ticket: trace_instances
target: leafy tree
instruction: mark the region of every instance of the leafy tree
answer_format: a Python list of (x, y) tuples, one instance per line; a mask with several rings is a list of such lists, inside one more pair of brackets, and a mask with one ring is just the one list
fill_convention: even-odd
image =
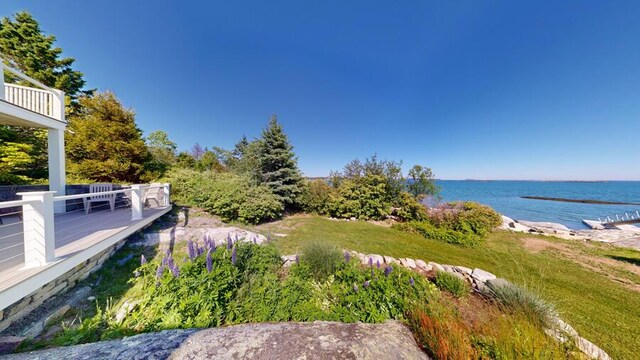
[(398, 199), (405, 186), (405, 179), (401, 171), (402, 162), (398, 162), (386, 160), (379, 160), (375, 154), (363, 162), (357, 159), (350, 162), (344, 167), (342, 172), (332, 172), (330, 176), (331, 182), (334, 187), (339, 187), (344, 180), (358, 181), (360, 179), (370, 176), (379, 176), (384, 178), (385, 187), (385, 201), (389, 202), (393, 202)]
[(68, 173), (77, 178), (83, 178), (95, 181), (114, 182), (139, 182), (143, 173), (143, 164), (149, 159), (149, 154), (144, 142), (141, 131), (135, 124), (135, 115), (133, 111), (124, 107), (112, 92), (102, 92), (90, 97), (86, 96), (79, 98), (81, 112), (69, 118), (69, 132), (66, 137), (67, 147)]
[[(41, 29), (39, 24), (28, 12), (18, 12), (13, 19), (4, 16), (0, 21), (0, 53), (7, 64), (48, 86), (63, 90), (66, 94), (66, 113), (70, 114), (77, 110), (77, 97), (89, 92), (82, 90), (85, 84), (82, 73), (73, 68), (74, 59), (69, 57), (62, 57), (63, 50), (55, 45), (55, 37), (51, 35), (45, 35)], [(46, 178), (48, 173), (47, 165), (47, 135), (45, 130), (5, 126), (0, 126), (1, 137), (0, 146), (0, 151), (5, 159), (30, 159), (27, 163), (10, 161), (4, 161), (3, 179), (18, 179), (22, 182), (30, 182), (34, 179)], [(30, 86), (17, 78), (11, 73), (5, 72), (5, 81)], [(6, 176), (13, 173), (13, 177)]]
[(260, 182), (266, 184), (285, 206), (286, 208), (290, 208), (297, 203), (297, 199), (302, 191), (301, 175), (297, 166), (297, 161), (293, 152), (293, 147), (289, 142), (287, 137), (274, 114), (270, 120), (267, 128), (263, 130), (259, 144), (257, 157), (260, 170)]
[(168, 138), (168, 134), (161, 130), (157, 130), (150, 133), (146, 140), (147, 145), (150, 155), (150, 159), (145, 165), (145, 170), (148, 174), (147, 178), (154, 179), (162, 177), (176, 161), (176, 155), (175, 153), (177, 145)]
[(435, 182), (433, 173), (431, 169), (420, 165), (415, 165), (408, 171), (409, 179), (407, 186), (408, 191), (415, 197), (424, 196), (434, 196), (439, 193), (439, 189)]
[(237, 157), (229, 167), (231, 171), (237, 174), (246, 176), (256, 184), (262, 183), (262, 169), (260, 163), (261, 155), (263, 151), (261, 139), (248, 142), (242, 149), (242, 153)]
[(180, 168), (191, 169), (195, 169), (196, 163), (196, 161), (190, 153), (186, 152), (181, 152), (177, 155), (176, 160), (176, 166)]
[(209, 171), (222, 172), (225, 170), (223, 166), (218, 159), (218, 158), (214, 152), (209, 150), (205, 148), (205, 149), (199, 160), (196, 161), (195, 168), (200, 171)]
[(190, 153), (196, 161), (200, 159), (204, 153), (206, 151), (205, 150), (199, 143), (195, 143), (192, 148)]

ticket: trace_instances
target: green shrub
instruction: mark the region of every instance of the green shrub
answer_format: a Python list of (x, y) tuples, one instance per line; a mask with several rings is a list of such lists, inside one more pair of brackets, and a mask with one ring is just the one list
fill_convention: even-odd
[(186, 205), (200, 207), (212, 214), (220, 216), (225, 221), (237, 221), (254, 224), (280, 218), (284, 207), (266, 185), (253, 185), (248, 178), (228, 173), (217, 173), (209, 171), (201, 172), (185, 169), (175, 169), (170, 172), (166, 180), (172, 184), (172, 195), (175, 201)]
[(427, 215), (425, 207), (417, 200), (414, 196), (407, 192), (402, 192), (399, 199), (396, 207), (395, 214), (401, 221), (408, 221), (421, 220), (425, 219)]
[(336, 190), (324, 180), (320, 179), (314, 179), (316, 180), (309, 181), (304, 188), (303, 192), (300, 197), (300, 201), (303, 208), (306, 212), (322, 215), (328, 215), (330, 212), (332, 199)]
[(415, 221), (407, 223), (394, 224), (394, 228), (401, 230), (419, 234), (426, 238), (442, 241), (450, 244), (464, 246), (475, 246), (480, 243), (482, 239), (477, 235), (470, 233), (465, 233), (447, 228), (437, 227), (427, 222), (422, 222)]
[(469, 284), (463, 279), (451, 273), (443, 271), (437, 271), (434, 281), (435, 284), (439, 289), (448, 291), (453, 295), (458, 298), (463, 297), (469, 294), (470, 288)]
[(489, 281), (487, 286), (492, 290), (491, 294), (500, 306), (513, 312), (523, 314), (536, 324), (547, 327), (551, 324), (551, 320), (556, 314), (554, 307), (545, 301), (541, 296), (526, 289), (511, 283), (495, 282)]
[(343, 256), (340, 250), (333, 245), (323, 242), (316, 241), (309, 243), (303, 247), (301, 259), (309, 266), (312, 274), (318, 279), (324, 279), (334, 273), (339, 263), (343, 260)]
[(501, 224), (501, 216), (490, 207), (474, 202), (455, 202), (453, 203), (448, 203), (428, 210), (427, 220), (432, 224), (438, 227), (454, 230), (459, 232), (478, 235), (483, 238), (493, 229)]
[(388, 186), (384, 177), (380, 175), (368, 175), (355, 179), (345, 179), (341, 181), (336, 191), (336, 195), (332, 198), (329, 211), (331, 216), (339, 218), (348, 218), (355, 217), (362, 220), (377, 219), (385, 219), (390, 212), (391, 206), (386, 188)]

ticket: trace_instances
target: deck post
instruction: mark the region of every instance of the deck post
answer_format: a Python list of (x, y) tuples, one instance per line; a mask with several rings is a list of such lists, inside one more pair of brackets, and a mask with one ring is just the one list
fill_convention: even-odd
[[(49, 191), (55, 191), (58, 196), (64, 196), (66, 192), (65, 163), (64, 134), (64, 129), (50, 129), (48, 131), (48, 158), (49, 180)], [(55, 203), (55, 213), (62, 213), (66, 212), (66, 201), (60, 201)]]
[(165, 207), (170, 205), (170, 184), (168, 183), (164, 183), (163, 186), (163, 195), (164, 204), (163, 204)]
[(4, 76), (4, 65), (2, 62), (2, 60), (0, 60), (0, 80), (2, 80), (2, 82), (0, 84), (0, 100), (5, 100), (5, 95)]
[(55, 260), (55, 236), (54, 213), (54, 206), (53, 195), (56, 191), (45, 191), (41, 192), (22, 192), (16, 194), (22, 196), (22, 200), (29, 201), (23, 207), (23, 219), (25, 268), (44, 266)]
[(144, 205), (142, 201), (142, 189), (141, 185), (131, 185), (131, 202), (132, 216), (131, 221), (143, 219), (142, 211)]

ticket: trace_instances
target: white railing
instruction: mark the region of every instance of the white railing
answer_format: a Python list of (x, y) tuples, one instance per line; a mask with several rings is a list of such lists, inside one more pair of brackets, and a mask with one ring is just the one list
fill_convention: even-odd
[[(63, 91), (51, 88), (32, 78), (31, 78), (17, 70), (7, 66), (2, 63), (0, 65), (1, 69), (9, 72), (23, 80), (38, 87), (39, 88), (35, 88), (12, 84), (5, 83), (3, 87), (0, 87), (0, 99), (4, 100), (15, 105), (29, 110), (61, 121), (65, 121), (64, 107), (65, 103)], [(0, 71), (0, 75), (4, 84), (4, 71)]]
[[(0, 202), (0, 209), (22, 207), (22, 211), (16, 211), (22, 218), (22, 232), (4, 235), (8, 238), (23, 234), (24, 242), (24, 260), (25, 268), (39, 267), (48, 265), (55, 261), (55, 231), (54, 210), (55, 202), (63, 202), (62, 206), (66, 206), (68, 200), (83, 200), (90, 197), (110, 195), (116, 197), (120, 194), (128, 195), (126, 199), (126, 206), (131, 208), (131, 221), (143, 219), (143, 214), (145, 194), (157, 188), (156, 193), (162, 194), (157, 203), (158, 207), (166, 207), (170, 205), (170, 184), (158, 184), (156, 185), (133, 185), (129, 188), (111, 191), (62, 196), (54, 197), (54, 191), (31, 192), (18, 193), (23, 199), (16, 201)], [(73, 218), (69, 221), (79, 221), (82, 227), (82, 218)], [(13, 242), (10, 246), (16, 246)], [(1, 245), (0, 251), (3, 251)]]

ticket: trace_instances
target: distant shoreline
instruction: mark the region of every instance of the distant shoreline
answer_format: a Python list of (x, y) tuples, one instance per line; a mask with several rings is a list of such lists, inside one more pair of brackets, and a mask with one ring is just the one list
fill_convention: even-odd
[(588, 199), (577, 199), (559, 198), (551, 197), (529, 196), (521, 196), (521, 198), (526, 199), (540, 200), (551, 201), (563, 202), (580, 203), (590, 204), (613, 205), (635, 205), (640, 206), (640, 203), (621, 202), (609, 201), (596, 200)]

